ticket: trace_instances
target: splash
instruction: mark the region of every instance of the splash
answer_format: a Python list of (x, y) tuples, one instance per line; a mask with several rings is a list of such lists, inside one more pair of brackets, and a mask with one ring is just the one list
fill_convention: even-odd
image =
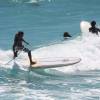
[[(11, 50), (7, 50), (6, 52), (5, 50), (0, 50), (0, 67), (6, 67), (6, 68), (11, 68), (13, 66), (13, 63), (12, 62), (8, 63), (10, 60), (12, 60), (13, 57), (12, 52)], [(7, 67), (6, 64), (7, 64)], [(8, 64), (7, 63), (8, 63)]]
[[(99, 70), (100, 68), (100, 58), (99, 60), (100, 56), (100, 37), (95, 36), (95, 37), (91, 35), (90, 37), (78, 37), (77, 39), (63, 42), (62, 43), (49, 46), (40, 48), (33, 51), (32, 52), (33, 59), (37, 60), (38, 61), (37, 59), (41, 59), (46, 58), (44, 59), (49, 59), (57, 57), (78, 57), (82, 59), (83, 60), (79, 63), (72, 66), (66, 67), (66, 66), (62, 68), (57, 68), (57, 70), (64, 72), (74, 72), (78, 70)], [(11, 50), (6, 51), (0, 50), (0, 55), (1, 53), (0, 59), (0, 63), (4, 64), (11, 60), (13, 55)], [(19, 56), (16, 60), (21, 67), (24, 63), (25, 66), (29, 66), (29, 62), (28, 59), (27, 54), (23, 52)], [(10, 66), (14, 65), (12, 63), (14, 62), (10, 62), (9, 65)], [(82, 39), (79, 39), (80, 38)]]

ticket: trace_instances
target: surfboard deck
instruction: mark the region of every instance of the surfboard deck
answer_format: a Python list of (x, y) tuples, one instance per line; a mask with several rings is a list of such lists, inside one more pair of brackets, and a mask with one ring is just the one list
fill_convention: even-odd
[(35, 64), (30, 66), (32, 69), (45, 68), (53, 68), (60, 67), (73, 65), (78, 63), (82, 60), (79, 58), (58, 58), (60, 59), (57, 58), (55, 59), (49, 59), (47, 60), (45, 59), (41, 61), (39, 61)]

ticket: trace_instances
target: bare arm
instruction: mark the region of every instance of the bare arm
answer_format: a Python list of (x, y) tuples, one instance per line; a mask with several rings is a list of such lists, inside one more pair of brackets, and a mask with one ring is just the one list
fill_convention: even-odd
[(23, 39), (24, 40), (22, 41), (28, 45), (30, 44)]

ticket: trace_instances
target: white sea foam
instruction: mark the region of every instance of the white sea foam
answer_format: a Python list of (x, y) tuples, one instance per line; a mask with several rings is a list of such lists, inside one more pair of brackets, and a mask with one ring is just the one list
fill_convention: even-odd
[(12, 0), (12, 2), (19, 3), (37, 3), (41, 1), (45, 1), (43, 0)]

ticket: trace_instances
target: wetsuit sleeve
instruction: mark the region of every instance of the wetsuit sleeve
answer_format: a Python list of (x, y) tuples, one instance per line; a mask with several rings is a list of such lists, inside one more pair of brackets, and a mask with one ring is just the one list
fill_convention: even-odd
[(100, 29), (98, 28), (99, 33), (100, 31)]
[(97, 32), (98, 30), (97, 34), (99, 37), (99, 33), (98, 32), (100, 32), (100, 29), (98, 28), (97, 27)]

